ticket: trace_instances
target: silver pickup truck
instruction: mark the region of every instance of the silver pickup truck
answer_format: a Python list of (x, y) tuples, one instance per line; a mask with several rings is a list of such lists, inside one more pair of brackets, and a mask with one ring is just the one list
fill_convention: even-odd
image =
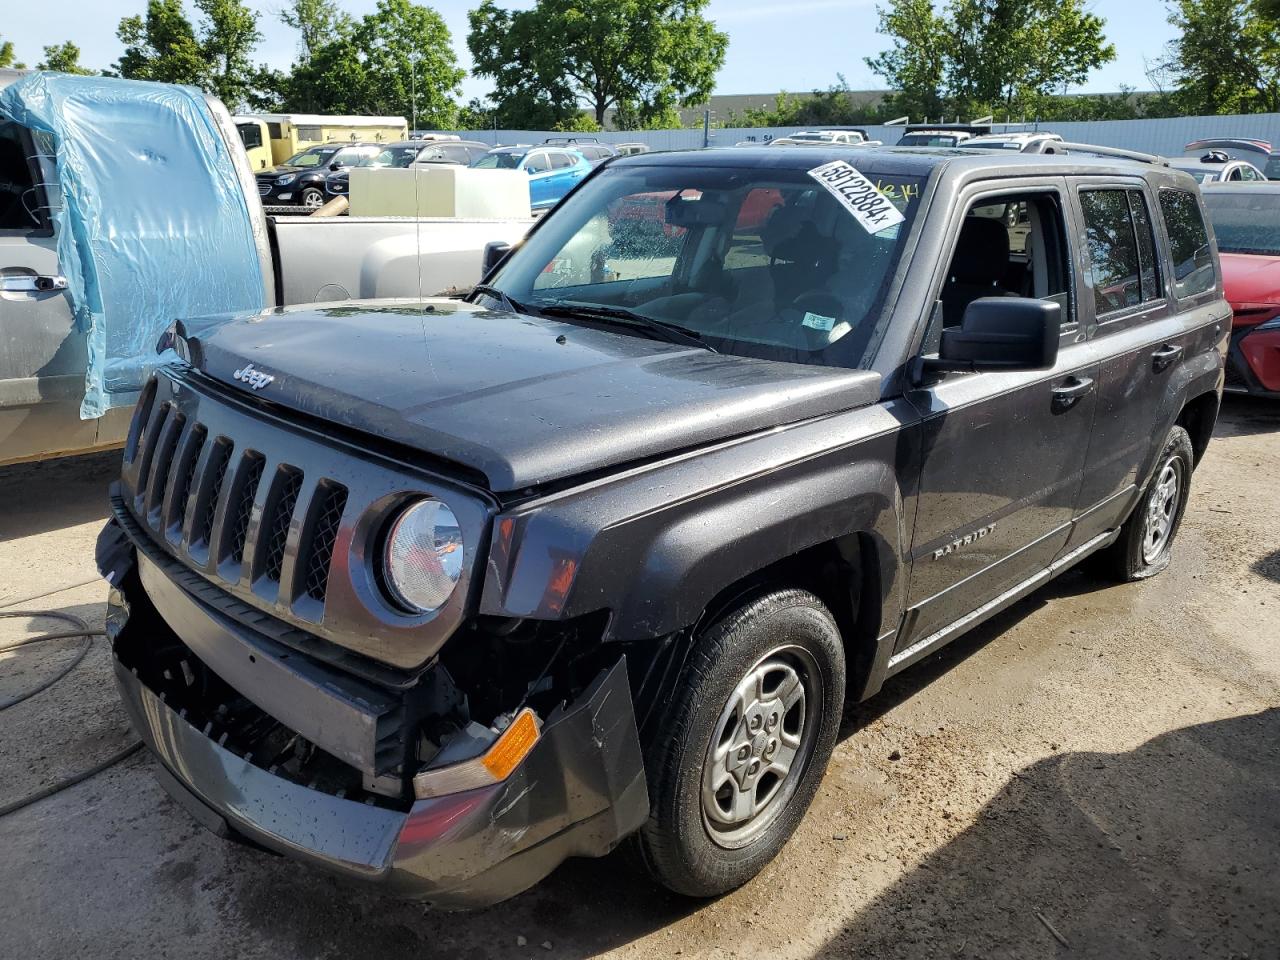
[[(73, 185), (66, 183), (66, 161), (47, 132), (27, 126), (20, 112), (0, 113), (0, 465), (94, 450), (123, 443), (133, 398), (123, 394), (100, 416), (85, 418), (82, 404), (96, 336), (77, 297), (76, 264), (63, 263), (68, 246), (60, 234), (64, 203), (72, 202)], [(205, 96), (197, 116), (175, 109), (168, 118), (169, 128), (105, 126), (105, 135), (162, 164), (166, 145), (177, 141), (172, 125), (208, 124), (212, 137), (192, 136), (185, 138), (234, 159), (233, 189), (241, 190), (252, 228), (257, 263), (245, 262), (245, 276), (261, 275), (261, 306), (430, 295), (468, 288), (479, 280), (484, 247), (491, 241), (515, 243), (533, 221), (528, 218), (498, 219), (363, 217), (269, 217), (264, 214), (253, 175), (228, 112), (219, 101)], [(208, 222), (206, 198), (194, 195), (198, 186), (187, 192), (168, 192), (161, 200), (171, 208), (167, 229), (190, 232), (192, 257), (201, 256), (199, 242)], [(109, 188), (79, 200), (106, 229), (142, 202), (133, 188)], [(111, 83), (114, 96), (134, 90), (141, 99), (174, 88), (117, 80), (59, 77), (63, 89), (81, 79), (86, 85), (78, 105), (90, 111), (101, 84)], [(144, 331), (164, 329), (176, 316), (115, 316), (110, 322), (136, 330), (138, 342), (155, 343)], [(147, 260), (131, 264), (134, 286), (159, 288), (176, 281)], [(31, 72), (0, 70), (0, 95)], [(235, 303), (217, 309), (239, 309)]]

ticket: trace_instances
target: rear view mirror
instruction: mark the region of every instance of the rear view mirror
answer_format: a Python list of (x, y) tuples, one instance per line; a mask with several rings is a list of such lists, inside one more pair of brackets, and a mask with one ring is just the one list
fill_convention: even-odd
[(665, 209), (665, 220), (669, 226), (689, 228), (714, 225), (722, 223), (726, 214), (726, 205), (702, 195), (697, 197), (688, 197), (679, 194), (667, 201)]
[(1056, 362), (1060, 338), (1061, 306), (1056, 302), (1030, 298), (987, 297), (975, 300), (966, 307), (960, 327), (943, 328), (938, 358), (925, 358), (925, 369), (970, 371), (993, 370), (1034, 370), (1051, 368)]
[(512, 249), (511, 244), (504, 241), (492, 241), (485, 245), (482, 258), (482, 278), (487, 278)]

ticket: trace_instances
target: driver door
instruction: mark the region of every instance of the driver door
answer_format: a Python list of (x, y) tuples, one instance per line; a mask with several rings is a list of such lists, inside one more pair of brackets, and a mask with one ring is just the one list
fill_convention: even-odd
[(972, 613), (1045, 570), (1066, 543), (1080, 490), (1096, 402), (1097, 364), (1076, 313), (1069, 225), (1071, 212), (1063, 182), (1032, 181), (1018, 190), (994, 192), (971, 188), (960, 208), (970, 217), (987, 216), (1009, 234), (1004, 243), (990, 223), (977, 230), (954, 224), (951, 232), (958, 238), (925, 349), (926, 356), (942, 322), (958, 323), (965, 304), (978, 296), (1030, 296), (1055, 301), (1063, 307), (1059, 356), (1053, 369), (1010, 372), (947, 373), (908, 390), (907, 398), (921, 416), (922, 464), (913, 537), (907, 614), (892, 662), (907, 662), (949, 638), (953, 629)]

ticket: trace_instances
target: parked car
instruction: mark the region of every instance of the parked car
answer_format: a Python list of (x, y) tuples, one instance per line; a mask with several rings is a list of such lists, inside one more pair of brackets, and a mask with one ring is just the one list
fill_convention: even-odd
[(956, 145), (964, 148), (1005, 150), (1033, 154), (1062, 152), (1063, 139), (1059, 134), (1048, 132), (1012, 132), (1010, 133), (978, 135), (969, 138)]
[(545, 139), (544, 145), (559, 146), (570, 149), (580, 154), (594, 167), (598, 166), (607, 160), (619, 155), (619, 151), (609, 144), (602, 143), (596, 138), (560, 137), (554, 137)]
[[(0, 325), (7, 345), (0, 352), (0, 464), (107, 449), (125, 442), (129, 413), (155, 356), (154, 343), (172, 319), (245, 308), (380, 297), (404, 297), (469, 288), (480, 279), (483, 248), (500, 234), (516, 242), (533, 222), (526, 211), (500, 220), (266, 216), (237, 130), (219, 101), (186, 88), (117, 79), (0, 71), (0, 259)], [(40, 147), (44, 124), (58, 124), (50, 90), (76, 102), (76, 136), (65, 136), (61, 163)], [(325, 170), (318, 159), (301, 168)], [(83, 135), (96, 125), (101, 136)]]
[(299, 206), (312, 209), (318, 208), (326, 202), (325, 189), (326, 179), (334, 173), (369, 164), (383, 151), (383, 145), (371, 143), (360, 143), (348, 145), (329, 144), (304, 150), (273, 170), (257, 174), (258, 192), (265, 206)]
[(531, 206), (533, 210), (546, 210), (553, 206), (592, 171), (591, 165), (578, 151), (554, 147), (511, 146), (495, 148), (471, 165), (478, 169), (516, 169), (525, 171), (530, 177)]
[(897, 146), (919, 146), (954, 147), (973, 137), (990, 133), (990, 127), (986, 125), (955, 124), (905, 126), (903, 135), (898, 141)]
[[(432, 140), (422, 139), (386, 145), (370, 162), (361, 166), (374, 167), (405, 168), (417, 164), (434, 163), (457, 164), (468, 166), (486, 153), (491, 148), (486, 144), (475, 141), (462, 141), (456, 138), (451, 140)], [(348, 195), (350, 170), (345, 169), (327, 176), (325, 183), (325, 191), (328, 196)]]
[(628, 142), (614, 145), (619, 155), (629, 156), (649, 152), (650, 148), (647, 144), (636, 142)]
[(865, 131), (860, 129), (843, 129), (840, 130), (802, 131), (786, 135), (786, 139), (799, 143), (852, 144), (861, 144), (869, 141)]
[(1266, 178), (1262, 171), (1247, 160), (1234, 159), (1225, 151), (1214, 149), (1198, 157), (1169, 158), (1168, 162), (1169, 166), (1188, 173), (1201, 184), (1220, 182), (1265, 182)]
[[(511, 250), (489, 248), (494, 268), (467, 300), (302, 308), (172, 332), (190, 362), (161, 370), (140, 400), (97, 558), (111, 586), (106, 617), (119, 688), (133, 726), (160, 762), (162, 785), (205, 825), (395, 892), (454, 907), (488, 904), (526, 889), (568, 856), (601, 856), (629, 837), (656, 880), (687, 896), (717, 896), (749, 880), (779, 852), (812, 801), (840, 731), (843, 707), (1085, 559), (1119, 580), (1140, 580), (1164, 569), (1218, 412), (1230, 314), (1195, 181), (1162, 165), (1102, 158), (910, 152), (820, 150), (707, 150), (624, 157), (599, 170)], [(663, 219), (683, 241), (676, 250), (618, 249), (609, 217), (636, 198), (664, 194)], [(1005, 208), (1026, 205), (1034, 255), (1012, 258)], [(743, 230), (740, 211), (760, 193), (782, 197), (761, 226)]]
[(1224, 183), (1211, 185), (1203, 191), (1204, 201), (1214, 228), (1221, 260), (1224, 288), (1233, 313), (1231, 346), (1226, 368), (1226, 390), (1280, 398), (1280, 184), (1251, 185)]

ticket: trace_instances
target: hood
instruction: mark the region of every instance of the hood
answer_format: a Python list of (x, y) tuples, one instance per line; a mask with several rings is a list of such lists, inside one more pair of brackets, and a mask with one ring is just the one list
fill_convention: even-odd
[(1255, 325), (1275, 315), (1276, 311), (1264, 309), (1269, 306), (1280, 308), (1280, 257), (1248, 254), (1222, 253), (1220, 257), (1222, 268), (1225, 295), (1231, 304), (1234, 312), (1234, 325), (1238, 327)]
[(453, 300), (302, 307), (180, 324), (194, 366), (232, 389), (252, 394), (258, 399), (420, 449), (482, 473), (493, 491), (515, 490), (874, 402), (879, 398), (880, 376), (870, 372), (735, 357), (552, 320), (494, 311)]

